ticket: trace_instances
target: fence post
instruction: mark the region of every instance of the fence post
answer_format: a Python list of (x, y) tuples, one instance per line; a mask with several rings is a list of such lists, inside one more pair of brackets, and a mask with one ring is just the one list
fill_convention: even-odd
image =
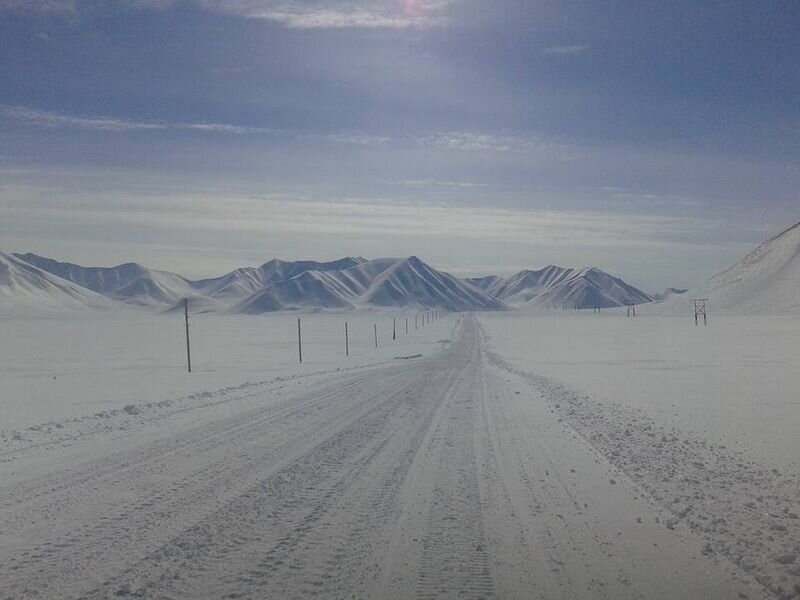
[(377, 350), (378, 346), (377, 327), (376, 323), (375, 325), (374, 323), (374, 339), (375, 347)]
[(186, 339), (187, 361), (187, 365), (188, 373), (192, 373), (191, 360), (190, 345), (189, 328), (188, 305), (188, 298), (184, 298), (185, 325)]
[(302, 348), (301, 325), (301, 319), (298, 317), (297, 322), (298, 342), (299, 362), (302, 363), (303, 361), (302, 352)]
[(397, 317), (393, 318), (393, 334), (392, 338), (394, 342), (396, 339), (396, 318)]
[(346, 356), (349, 356), (349, 344), (348, 327), (348, 323), (349, 322), (345, 321), (344, 330), (345, 328), (345, 338), (346, 352)]
[(408, 319), (406, 316), (405, 321), (405, 334), (408, 335)]

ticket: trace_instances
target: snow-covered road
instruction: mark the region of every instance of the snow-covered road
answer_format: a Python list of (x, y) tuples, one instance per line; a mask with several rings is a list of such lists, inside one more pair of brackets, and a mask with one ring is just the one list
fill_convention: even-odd
[(664, 507), (642, 490), (647, 481), (629, 477), (559, 411), (542, 382), (512, 371), (487, 350), (479, 319), (468, 314), (458, 319), (450, 348), (431, 356), (360, 369), (279, 380), (229, 393), (185, 410), (126, 416), (126, 427), (92, 431), (63, 440), (0, 449), (0, 598), (422, 598), (765, 598), (774, 596), (752, 578), (753, 569), (736, 566), (689, 527), (664, 525)]

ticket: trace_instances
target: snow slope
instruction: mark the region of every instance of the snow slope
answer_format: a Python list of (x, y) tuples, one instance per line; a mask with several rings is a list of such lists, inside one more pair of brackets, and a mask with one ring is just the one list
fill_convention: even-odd
[(686, 295), (665, 302), (663, 306), (668, 309), (685, 310), (689, 298), (706, 298), (710, 300), (709, 311), (736, 314), (800, 314), (800, 222), (788, 229), (766, 241), (736, 264), (711, 278), (705, 285), (692, 289)]
[(109, 308), (114, 304), (99, 294), (42, 270), (12, 255), (0, 253), (0, 304), (5, 308), (16, 308), (31, 309), (44, 308), (48, 309), (57, 308), (84, 309), (89, 308)]

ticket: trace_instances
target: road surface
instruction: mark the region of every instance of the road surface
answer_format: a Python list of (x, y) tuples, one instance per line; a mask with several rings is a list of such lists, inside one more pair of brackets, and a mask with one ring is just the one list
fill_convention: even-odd
[(156, 419), (140, 419), (128, 430), (93, 433), (63, 444), (39, 445), (0, 455), (0, 598), (360, 598), (393, 599), (428, 598), (572, 599), (763, 598), (772, 596), (723, 557), (704, 555), (702, 540), (687, 529), (669, 529), (657, 520), (661, 510), (568, 425), (529, 382), (501, 366), (489, 352), (477, 317), (461, 316), (448, 348), (435, 355), (380, 366), (281, 382)]

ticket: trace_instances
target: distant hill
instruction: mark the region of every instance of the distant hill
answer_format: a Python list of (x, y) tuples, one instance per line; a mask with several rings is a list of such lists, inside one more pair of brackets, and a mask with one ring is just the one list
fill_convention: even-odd
[(71, 263), (61, 262), (30, 253), (14, 255), (15, 257), (72, 283), (112, 299), (132, 304), (146, 306), (156, 306), (174, 303), (185, 297), (193, 295), (194, 291), (191, 282), (173, 273), (152, 270), (135, 263), (128, 263), (113, 267), (85, 267)]
[(12, 255), (0, 253), (0, 306), (7, 307), (40, 308), (66, 308), (75, 309), (98, 308), (110, 308), (115, 304), (108, 299), (84, 287), (72, 283), (36, 267)]
[(284, 261), (276, 259), (271, 260), (258, 267), (248, 267), (237, 269), (221, 277), (193, 282), (195, 289), (201, 290), (208, 296), (220, 299), (229, 298), (242, 298), (264, 289), (267, 285), (288, 280), (307, 271), (319, 271), (342, 270), (367, 261), (360, 257), (347, 257), (335, 261), (327, 262), (305, 261)]
[(492, 278), (488, 277), (467, 280), (508, 305), (515, 307), (560, 308), (565, 306), (571, 309), (605, 308), (652, 302), (653, 298), (644, 292), (597, 268), (572, 269), (551, 265), (539, 270), (524, 270), (507, 278)]

